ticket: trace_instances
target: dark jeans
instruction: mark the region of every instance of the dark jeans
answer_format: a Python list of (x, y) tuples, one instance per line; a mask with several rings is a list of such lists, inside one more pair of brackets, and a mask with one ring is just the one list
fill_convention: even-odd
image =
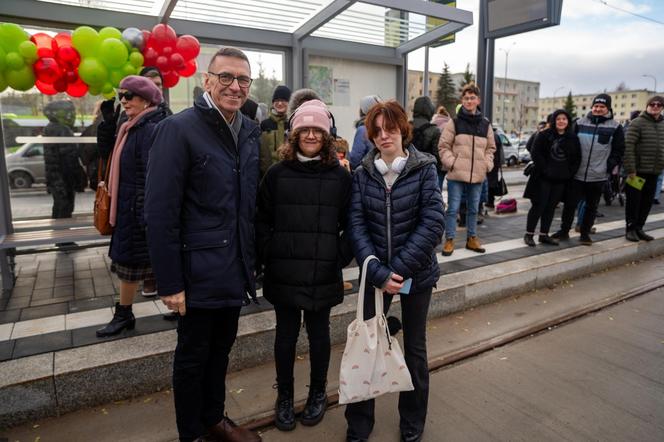
[(180, 441), (190, 441), (204, 435), (208, 428), (219, 422), (224, 414), (225, 390), (225, 380), (229, 359), (229, 355), (237, 333), (240, 307), (215, 309), (187, 309), (186, 315), (179, 317), (177, 345), (175, 351), (173, 371), (173, 389), (177, 424)]
[(565, 189), (565, 181), (551, 181), (540, 177), (535, 198), (531, 199), (531, 207), (527, 216), (527, 221), (526, 232), (534, 234), (537, 224), (541, 219), (540, 226), (540, 234), (548, 234), (553, 218), (556, 205), (561, 199)]
[(640, 191), (629, 185), (625, 185), (626, 203), (625, 211), (626, 221), (626, 230), (642, 230), (644, 226), (650, 211), (656, 190), (658, 175), (646, 174), (638, 174), (638, 176), (645, 179), (644, 186)]
[[(414, 387), (413, 391), (400, 392), (398, 406), (400, 417), (400, 432), (423, 432), (425, 423), (428, 404), (429, 376), (426, 343), (426, 326), (428, 310), (432, 293), (432, 289), (423, 292), (401, 295), (402, 320), (405, 361), (411, 375)], [(357, 403), (348, 404), (345, 411), (345, 416), (348, 424), (347, 435), (352, 437), (367, 439), (373, 430), (375, 401), (373, 399)], [(371, 296), (365, 296), (364, 311), (365, 320), (375, 316), (374, 298), (372, 289)], [(387, 311), (392, 300), (392, 295), (384, 295), (384, 310)]]
[(582, 200), (586, 200), (586, 209), (580, 227), (580, 231), (582, 235), (589, 235), (595, 219), (599, 202), (602, 194), (605, 181), (593, 182), (585, 182), (577, 180), (573, 180), (566, 191), (560, 231), (567, 232), (571, 229), (578, 203)]
[[(274, 346), (274, 353), (277, 376), (277, 383), (285, 385), (293, 383), (293, 369), (296, 353), (296, 346), (302, 322), (302, 310), (295, 307), (280, 305), (275, 305), (276, 323), (276, 334)], [(310, 376), (310, 385), (324, 387), (326, 383), (331, 350), (329, 325), (330, 309), (325, 309), (317, 312), (304, 311), (304, 321), (309, 342), (310, 364), (311, 369)]]

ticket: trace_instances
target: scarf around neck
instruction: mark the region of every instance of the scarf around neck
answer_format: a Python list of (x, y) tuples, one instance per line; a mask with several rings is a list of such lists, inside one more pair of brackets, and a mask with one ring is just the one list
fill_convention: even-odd
[(141, 111), (136, 117), (123, 123), (119, 129), (114, 148), (113, 147), (108, 183), (108, 189), (111, 205), (109, 223), (115, 227), (117, 216), (117, 204), (120, 175), (120, 164), (121, 154), (127, 139), (128, 131), (144, 118), (149, 113), (157, 109), (157, 106), (150, 106)]

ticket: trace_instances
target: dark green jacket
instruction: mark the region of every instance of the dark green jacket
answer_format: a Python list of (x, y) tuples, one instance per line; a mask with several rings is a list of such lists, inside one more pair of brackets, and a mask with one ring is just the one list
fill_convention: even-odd
[(263, 177), (271, 165), (279, 161), (277, 149), (285, 142), (285, 133), (288, 129), (288, 123), (285, 115), (277, 115), (271, 110), (269, 117), (261, 122), (260, 156), (260, 172)]
[(628, 173), (638, 173), (659, 175), (664, 169), (664, 118), (660, 114), (656, 119), (651, 115), (646, 112), (642, 112), (638, 117), (631, 122), (628, 128), (625, 140), (626, 148), (624, 162), (625, 171)]

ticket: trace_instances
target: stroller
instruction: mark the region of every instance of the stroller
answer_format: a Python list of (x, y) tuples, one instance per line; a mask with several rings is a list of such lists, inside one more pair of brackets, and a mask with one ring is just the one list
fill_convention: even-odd
[(626, 175), (622, 165), (615, 165), (605, 183), (603, 195), (606, 206), (611, 206), (612, 202), (617, 199), (621, 207), (624, 206), (625, 200), (625, 185)]

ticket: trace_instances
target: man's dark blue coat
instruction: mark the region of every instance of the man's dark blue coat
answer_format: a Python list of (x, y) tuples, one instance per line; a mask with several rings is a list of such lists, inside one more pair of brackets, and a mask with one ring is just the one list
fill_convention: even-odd
[[(361, 266), (367, 256), (374, 255), (381, 261), (372, 260), (368, 266), (367, 277), (373, 286), (381, 288), (393, 271), (405, 279), (413, 278), (411, 292), (419, 292), (434, 286), (439, 278), (439, 269), (434, 249), (441, 241), (444, 230), (444, 217), (442, 196), (437, 184), (436, 159), (431, 155), (420, 152), (411, 145), (408, 149), (409, 155), (406, 165), (389, 191), (382, 176), (375, 168), (374, 159), (378, 152), (375, 148), (367, 154), (354, 174), (349, 219), (351, 238), (357, 262)], [(388, 222), (388, 201), (391, 215)]]
[(248, 295), (255, 297), (254, 269), (255, 265), (254, 223), (259, 173), (259, 145), (260, 129), (256, 123), (243, 116), (237, 145), (229, 128), (217, 110), (209, 107), (202, 96), (191, 107), (169, 118), (158, 125), (149, 161), (145, 209), (150, 254), (160, 296), (167, 296), (185, 290), (187, 307), (212, 308), (239, 306), (248, 303)]

